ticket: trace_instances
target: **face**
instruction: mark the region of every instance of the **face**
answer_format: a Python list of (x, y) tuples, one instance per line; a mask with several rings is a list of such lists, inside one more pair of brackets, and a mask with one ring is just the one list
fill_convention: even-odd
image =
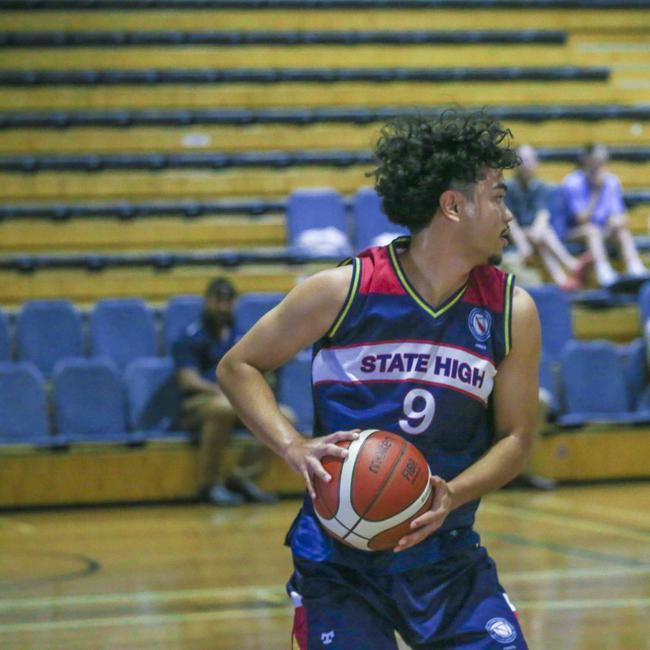
[(487, 169), (484, 178), (475, 184), (472, 198), (465, 200), (464, 210), (468, 226), (468, 242), (471, 248), (475, 251), (480, 262), (495, 265), (501, 263), (503, 248), (509, 244), (509, 224), (513, 216), (506, 206), (505, 202), (506, 188), (501, 170)]
[(224, 327), (232, 325), (234, 301), (234, 297), (207, 297), (204, 302), (203, 317), (205, 325), (212, 329), (219, 330)]
[(607, 152), (604, 148), (596, 147), (592, 153), (584, 159), (584, 169), (589, 182), (593, 185), (599, 186), (602, 182), (603, 177), (606, 171), (606, 166), (608, 158)]
[(535, 151), (530, 145), (522, 145), (517, 151), (521, 162), (516, 171), (517, 176), (526, 183), (531, 182), (535, 177), (538, 166), (538, 159)]

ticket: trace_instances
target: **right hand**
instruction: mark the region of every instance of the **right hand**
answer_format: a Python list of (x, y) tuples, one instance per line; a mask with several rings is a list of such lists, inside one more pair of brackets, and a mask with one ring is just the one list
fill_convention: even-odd
[(329, 482), (331, 478), (321, 463), (322, 457), (331, 456), (343, 459), (348, 455), (347, 449), (337, 446), (337, 442), (358, 439), (360, 428), (348, 431), (340, 431), (326, 436), (314, 438), (301, 438), (290, 444), (286, 449), (283, 458), (291, 468), (305, 479), (307, 489), (312, 499), (316, 499), (316, 493), (313, 486), (313, 478), (315, 477), (325, 482)]

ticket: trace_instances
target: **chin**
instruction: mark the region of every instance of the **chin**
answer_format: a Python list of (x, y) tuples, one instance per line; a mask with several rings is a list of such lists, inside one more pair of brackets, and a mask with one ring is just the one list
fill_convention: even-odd
[(497, 266), (502, 263), (502, 257), (503, 257), (501, 253), (497, 253), (488, 257), (487, 262), (488, 265)]

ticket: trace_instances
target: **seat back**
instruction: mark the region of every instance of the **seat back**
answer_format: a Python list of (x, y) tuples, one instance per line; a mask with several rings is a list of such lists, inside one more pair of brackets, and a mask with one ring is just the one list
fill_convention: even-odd
[(298, 431), (307, 435), (313, 435), (313, 421), (314, 415), (312, 393), (311, 364), (311, 352), (307, 350), (301, 352), (278, 370), (278, 398), (279, 402), (288, 406), (293, 410), (296, 416), (296, 427)]
[(350, 255), (352, 251), (349, 235), (348, 220), (344, 202), (340, 194), (335, 190), (327, 188), (320, 189), (303, 189), (294, 191), (289, 197), (286, 214), (289, 245), (296, 247), (303, 253), (316, 256), (321, 255), (341, 256)]
[(200, 318), (203, 308), (204, 301), (201, 296), (193, 295), (179, 295), (169, 299), (164, 311), (163, 330), (164, 343), (166, 352), (171, 350), (174, 342), (183, 334), (188, 325), (196, 321)]
[(9, 324), (7, 316), (4, 311), (0, 308), (0, 362), (9, 361), (11, 358), (12, 349), (11, 342), (11, 338)]
[(43, 377), (39, 370), (33, 364), (24, 362), (14, 363), (3, 361), (0, 365), (0, 437), (18, 442), (28, 442), (33, 438), (42, 438), (50, 434), (50, 429), (47, 412), (46, 394), (43, 383)]
[(242, 336), (263, 316), (269, 311), (279, 304), (286, 295), (280, 292), (270, 293), (265, 293), (261, 292), (243, 294), (238, 298), (234, 308), (234, 330), (238, 339)]
[(392, 223), (382, 209), (381, 200), (374, 188), (362, 188), (356, 194), (354, 200), (354, 214), (356, 250), (360, 251), (368, 247), (385, 245), (400, 235), (406, 235), (410, 233), (405, 227)]
[(165, 357), (139, 358), (128, 365), (125, 374), (125, 378), (130, 426), (133, 430), (151, 432), (157, 431), (164, 432), (173, 430), (177, 423), (180, 403), (180, 394), (175, 375), (175, 368), (172, 359)]
[(16, 331), (18, 358), (35, 364), (45, 375), (49, 375), (58, 361), (68, 357), (81, 357), (84, 353), (82, 328), (80, 314), (69, 300), (35, 300), (24, 303), (17, 318)]
[(91, 349), (93, 357), (108, 357), (118, 368), (122, 369), (136, 358), (155, 356), (157, 352), (156, 335), (153, 314), (145, 302), (139, 299), (103, 299), (97, 302), (91, 314)]
[(561, 368), (562, 387), (564, 400), (564, 412), (569, 413), (602, 413), (615, 414), (630, 411), (630, 401), (621, 360), (614, 344), (608, 341), (598, 340), (596, 341), (572, 341), (567, 344), (562, 355)]
[(65, 359), (58, 363), (54, 370), (52, 378), (52, 395), (56, 427), (59, 433), (64, 434), (91, 436), (122, 433), (126, 431), (126, 408), (124, 390), (118, 371), (110, 362), (102, 359)]
[(539, 313), (542, 337), (542, 352), (553, 361), (559, 361), (564, 347), (574, 336), (573, 323), (569, 301), (561, 289), (555, 285), (549, 284), (537, 286), (526, 287), (535, 302)]

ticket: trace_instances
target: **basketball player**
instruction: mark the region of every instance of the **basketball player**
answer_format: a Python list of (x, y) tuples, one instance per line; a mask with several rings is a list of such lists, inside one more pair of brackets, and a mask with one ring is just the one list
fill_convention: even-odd
[[(395, 629), (413, 649), (521, 650), (527, 647), (513, 607), (499, 583), (495, 567), (472, 527), (480, 497), (514, 479), (524, 466), (531, 447), (537, 414), (540, 326), (532, 298), (498, 268), (512, 216), (505, 206), (502, 170), (515, 167), (519, 159), (505, 140), (511, 133), (486, 116), (448, 113), (435, 120), (398, 120), (385, 127), (376, 145), (375, 186), (392, 221), (408, 227), (412, 234), (383, 247), (368, 249), (345, 265), (316, 274), (298, 285), (275, 310), (266, 315), (223, 359), (217, 368), (220, 383), (245, 423), (305, 479), (308, 495), (288, 534), (295, 569), (287, 588), (295, 604), (294, 649), (395, 650)], [(325, 534), (313, 512), (314, 479), (330, 480), (320, 461), (326, 455), (346, 457), (335, 442), (353, 439), (367, 427), (398, 433), (418, 447), (432, 467), (433, 508), (413, 521), (412, 529), (392, 551), (366, 552), (348, 547)], [(263, 376), (312, 343), (313, 351), (314, 438), (302, 438), (282, 415)]]

